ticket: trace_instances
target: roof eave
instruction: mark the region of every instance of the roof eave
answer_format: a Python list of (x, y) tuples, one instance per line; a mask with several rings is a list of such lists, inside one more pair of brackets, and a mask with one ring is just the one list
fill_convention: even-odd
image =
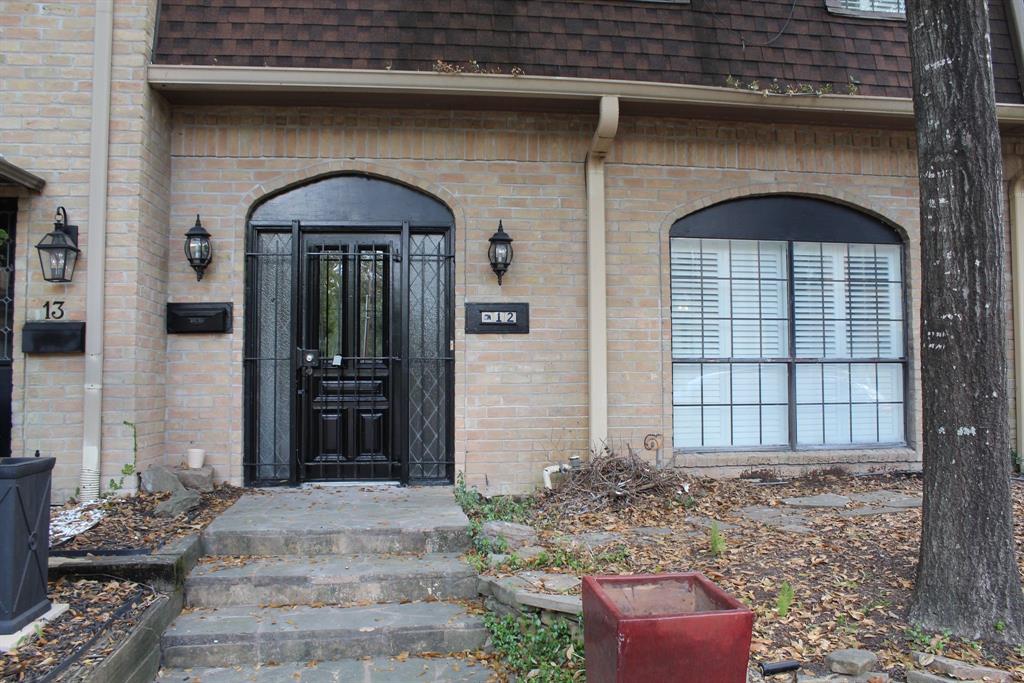
[(19, 186), (34, 192), (40, 192), (45, 185), (45, 180), (9, 162), (0, 155), (0, 185)]
[[(153, 64), (148, 67), (148, 83), (173, 99), (177, 95), (188, 94), (191, 102), (212, 101), (226, 94), (331, 94), (391, 95), (510, 98), (524, 100), (588, 102), (612, 95), (632, 109), (677, 107), (745, 112), (762, 116), (770, 113), (838, 118), (845, 122), (889, 120), (905, 127), (913, 127), (913, 102), (908, 98), (832, 94), (822, 95), (776, 95), (722, 87), (615, 80), (496, 74), (452, 74), (428, 72), (266, 67), (174, 65)], [(1024, 105), (998, 104), (997, 115), (1004, 128), (1024, 128)]]

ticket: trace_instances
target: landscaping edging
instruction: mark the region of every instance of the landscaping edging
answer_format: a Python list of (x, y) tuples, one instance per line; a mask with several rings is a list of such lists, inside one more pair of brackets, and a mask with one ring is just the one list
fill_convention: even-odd
[(159, 642), (164, 631), (182, 610), (184, 581), (203, 553), (200, 534), (194, 534), (171, 541), (148, 555), (100, 555), (80, 557), (49, 557), (48, 575), (50, 579), (101, 574), (145, 584), (162, 593), (153, 605), (146, 609), (139, 621), (112, 653), (92, 668), (73, 670), (67, 680), (77, 683), (104, 683), (111, 681), (130, 683), (151, 683), (159, 670), (161, 658)]
[(202, 553), (202, 545), (198, 533), (174, 540), (148, 555), (101, 555), (81, 557), (49, 557), (48, 576), (52, 579), (75, 575), (106, 574), (149, 585), (159, 591), (171, 593), (180, 590), (188, 574), (198, 561)]
[(160, 596), (154, 604), (149, 607), (125, 639), (112, 653), (96, 666), (88, 670), (74, 671), (67, 680), (77, 683), (106, 683), (113, 681), (128, 683), (151, 683), (159, 670), (161, 656), (159, 642), (165, 629), (181, 611), (183, 603), (183, 594), (180, 589), (168, 595)]
[(518, 617), (538, 613), (543, 623), (550, 623), (555, 619), (562, 619), (577, 627), (582, 621), (582, 603), (580, 595), (563, 595), (544, 593), (527, 589), (528, 583), (517, 576), (498, 578), (487, 576), (479, 576), (478, 585), (478, 592), (485, 597), (485, 605), (488, 610), (500, 616), (513, 615)]

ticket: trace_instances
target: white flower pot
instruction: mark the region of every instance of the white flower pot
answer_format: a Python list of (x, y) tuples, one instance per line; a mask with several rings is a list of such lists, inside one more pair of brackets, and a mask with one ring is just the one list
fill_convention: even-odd
[(205, 450), (200, 448), (189, 448), (187, 451), (187, 464), (190, 469), (198, 469), (203, 466), (205, 457)]

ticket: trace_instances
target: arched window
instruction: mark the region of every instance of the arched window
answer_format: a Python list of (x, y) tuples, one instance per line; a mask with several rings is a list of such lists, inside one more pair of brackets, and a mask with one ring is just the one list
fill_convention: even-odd
[(741, 198), (713, 206), (676, 221), (670, 231), (674, 432), (674, 447), (692, 450), (780, 448), (858, 447), (905, 444), (905, 389), (907, 373), (903, 281), (903, 247), (899, 235), (885, 223), (850, 208), (797, 195)]

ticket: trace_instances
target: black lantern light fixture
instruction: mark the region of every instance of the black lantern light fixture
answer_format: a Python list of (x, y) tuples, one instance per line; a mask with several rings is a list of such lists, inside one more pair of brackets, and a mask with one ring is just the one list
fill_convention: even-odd
[(488, 254), (491, 267), (497, 277), (499, 286), (501, 285), (503, 276), (510, 266), (513, 260), (513, 250), (512, 243), (513, 239), (503, 230), (503, 226), (500, 220), (498, 230), (489, 238), (489, 249)]
[(78, 226), (69, 224), (66, 210), (63, 206), (57, 208), (54, 224), (54, 229), (45, 235), (36, 246), (44, 279), (48, 282), (65, 283), (71, 283), (80, 251), (78, 247)]
[(201, 280), (205, 270), (212, 260), (212, 247), (209, 233), (202, 225), (198, 213), (195, 224), (186, 232), (184, 250), (190, 265), (196, 272), (197, 281)]

